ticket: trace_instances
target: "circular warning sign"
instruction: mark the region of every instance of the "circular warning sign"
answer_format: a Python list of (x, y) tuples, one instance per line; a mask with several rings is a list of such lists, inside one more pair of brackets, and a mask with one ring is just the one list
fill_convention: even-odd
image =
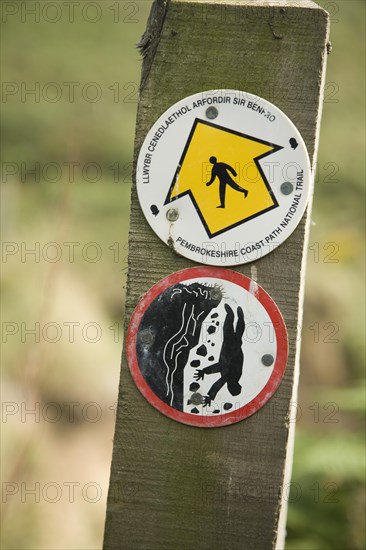
[(266, 292), (252, 280), (231, 270), (208, 267), (195, 267), (172, 274), (155, 285), (145, 294), (132, 315), (127, 336), (127, 357), (131, 373), (140, 391), (151, 404), (168, 417), (186, 424), (203, 427), (225, 426), (239, 421), (256, 412), (270, 399), (279, 385), (286, 367), (288, 344), (286, 328), (280, 312), (274, 302)]
[(174, 105), (163, 114), (147, 134), (139, 155), (137, 167), (137, 190), (142, 209), (151, 227), (160, 238), (178, 253), (197, 262), (213, 265), (230, 266), (254, 261), (270, 252), (287, 239), (297, 226), (305, 210), (312, 181), (310, 163), (304, 141), (295, 126), (283, 112), (267, 101), (244, 92), (232, 90), (212, 90), (188, 97)]

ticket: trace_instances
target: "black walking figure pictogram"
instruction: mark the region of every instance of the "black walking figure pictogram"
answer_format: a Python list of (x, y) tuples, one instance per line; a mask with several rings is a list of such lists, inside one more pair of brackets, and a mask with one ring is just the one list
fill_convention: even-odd
[(225, 163), (218, 162), (216, 157), (212, 156), (209, 160), (211, 164), (213, 164), (210, 181), (206, 183), (207, 187), (211, 185), (217, 177), (219, 180), (220, 185), (219, 189), (220, 199), (220, 205), (216, 208), (225, 208), (225, 202), (226, 186), (228, 185), (232, 188), (244, 194), (245, 199), (248, 194), (248, 190), (245, 189), (236, 184), (229, 173), (230, 172), (235, 178), (237, 175), (236, 171), (229, 165)]
[(206, 374), (221, 373), (221, 377), (214, 383), (208, 392), (208, 395), (204, 397), (204, 406), (210, 405), (213, 400), (224, 385), (227, 384), (228, 391), (234, 396), (240, 395), (242, 388), (239, 382), (242, 375), (243, 368), (244, 356), (242, 349), (242, 338), (245, 328), (244, 316), (241, 307), (237, 307), (237, 312), (238, 320), (234, 331), (234, 313), (231, 307), (225, 303), (226, 316), (223, 328), (223, 341), (218, 362), (203, 369), (197, 369), (194, 375), (196, 380), (203, 380)]

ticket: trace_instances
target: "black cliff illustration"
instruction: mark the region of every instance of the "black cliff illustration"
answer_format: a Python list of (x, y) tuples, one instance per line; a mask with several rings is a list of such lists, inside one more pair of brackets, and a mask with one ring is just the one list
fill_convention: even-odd
[[(178, 410), (183, 410), (183, 395), (184, 369), (187, 363), (190, 350), (198, 344), (202, 325), (207, 316), (220, 302), (222, 297), (215, 299), (211, 297), (212, 286), (204, 285), (196, 282), (189, 285), (178, 284), (167, 289), (150, 304), (141, 321), (137, 337), (136, 348), (140, 370), (146, 381), (155, 394), (164, 402)], [(152, 335), (152, 343), (145, 344), (143, 335), (147, 332)]]

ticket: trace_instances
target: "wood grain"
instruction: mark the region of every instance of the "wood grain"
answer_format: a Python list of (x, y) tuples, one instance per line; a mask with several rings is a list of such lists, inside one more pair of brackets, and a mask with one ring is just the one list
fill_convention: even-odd
[[(308, 223), (309, 207), (299, 226), (285, 243), (259, 261), (234, 268), (247, 276), (256, 275), (257, 281), (275, 300), (284, 317), (289, 332), (290, 352), (285, 376), (276, 394), (257, 414), (227, 428), (201, 429), (177, 423), (163, 416), (144, 399), (132, 380), (124, 354), (122, 361), (119, 397), (104, 542), (104, 549), (192, 549), (196, 548), (269, 549), (276, 545), (282, 486), (284, 479), (289, 433), (288, 415), (296, 384)], [(328, 14), (313, 2), (289, 1), (270, 3), (263, 1), (237, 1), (163, 0), (154, 4), (148, 26), (140, 45), (144, 58), (136, 129), (135, 160), (147, 132), (159, 116), (178, 100), (204, 90), (227, 88), (244, 90), (271, 101), (289, 116), (302, 134), (314, 165), (320, 120), (328, 30)], [(153, 233), (142, 214), (134, 185), (132, 191), (129, 249), (129, 266), (125, 326), (142, 295), (159, 280), (173, 272), (196, 264), (176, 254)]]

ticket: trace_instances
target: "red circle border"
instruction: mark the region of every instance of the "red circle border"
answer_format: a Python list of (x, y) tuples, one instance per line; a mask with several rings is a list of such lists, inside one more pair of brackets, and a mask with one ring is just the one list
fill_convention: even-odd
[[(128, 329), (126, 343), (127, 360), (132, 377), (139, 390), (149, 403), (166, 416), (181, 423), (198, 427), (219, 427), (229, 425), (240, 421), (257, 412), (273, 395), (279, 386), (286, 369), (288, 354), (288, 339), (286, 327), (282, 316), (276, 304), (263, 288), (246, 276), (237, 272), (225, 268), (215, 267), (193, 267), (176, 272), (166, 277), (157, 283), (146, 292), (133, 312)], [(215, 416), (197, 416), (177, 410), (163, 402), (151, 389), (145, 380), (140, 370), (136, 353), (136, 345), (138, 329), (142, 318), (150, 304), (164, 291), (175, 284), (191, 279), (203, 278), (208, 277), (222, 279), (236, 284), (249, 292), (251, 284), (255, 284), (255, 297), (266, 310), (272, 322), (275, 331), (277, 347), (276, 359), (272, 373), (266, 384), (255, 398), (239, 409)]]

